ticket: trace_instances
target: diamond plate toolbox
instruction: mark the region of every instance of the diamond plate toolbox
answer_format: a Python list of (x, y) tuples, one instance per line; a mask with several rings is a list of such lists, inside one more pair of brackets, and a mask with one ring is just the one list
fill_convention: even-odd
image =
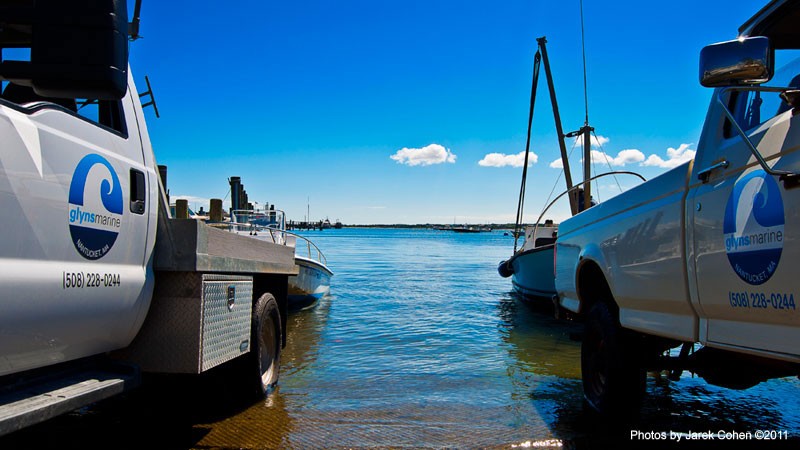
[(157, 279), (153, 298), (145, 323), (131, 345), (118, 353), (122, 358), (137, 363), (145, 372), (182, 373), (200, 373), (249, 351), (251, 326), (253, 281), (250, 277), (189, 272), (162, 272)]
[(222, 275), (215, 275), (205, 274), (203, 278), (203, 314), (202, 337), (202, 360), (201, 371), (207, 370), (234, 358), (245, 352), (249, 349), (249, 344), (251, 325), (253, 283), (251, 278)]

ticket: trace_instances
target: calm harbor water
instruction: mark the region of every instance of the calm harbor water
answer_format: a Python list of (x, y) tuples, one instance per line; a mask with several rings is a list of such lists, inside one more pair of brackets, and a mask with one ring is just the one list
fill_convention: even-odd
[[(773, 380), (743, 392), (714, 387), (687, 373), (676, 383), (650, 376), (644, 408), (632, 422), (598, 425), (583, 411), (579, 361), (580, 344), (573, 339), (583, 329), (579, 323), (557, 321), (547, 313), (531, 307), (510, 295), (510, 280), (498, 277), (495, 265), (511, 253), (513, 240), (501, 232), (466, 234), (429, 230), (389, 229), (339, 229), (305, 233), (325, 252), (333, 272), (332, 294), (312, 309), (291, 314), (278, 389), (266, 401), (244, 405), (231, 398), (225, 377), (148, 377), (141, 389), (1, 439), (0, 448), (251, 448), (452, 447), (614, 448), (621, 445), (647, 449), (661, 442), (631, 439), (631, 431), (675, 433), (772, 430), (786, 433), (788, 440), (773, 442), (702, 441), (698, 445), (799, 448), (800, 442), (800, 383), (796, 378)], [(675, 448), (687, 448), (686, 441), (674, 444)]]

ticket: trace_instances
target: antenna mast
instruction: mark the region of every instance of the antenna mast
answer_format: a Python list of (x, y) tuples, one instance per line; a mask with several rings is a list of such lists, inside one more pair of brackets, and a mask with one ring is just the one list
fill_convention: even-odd
[(591, 205), (591, 184), (589, 181), (591, 177), (591, 133), (595, 130), (589, 126), (588, 101), (588, 89), (586, 63), (585, 38), (583, 4), (583, 0), (580, 0), (581, 36), (583, 63), (584, 94), (585, 106), (585, 120), (584, 125), (580, 131), (583, 135), (584, 153), (584, 194), (583, 209), (588, 209)]
[(134, 41), (142, 37), (139, 33), (140, 21), (140, 13), (142, 0), (136, 0), (133, 16), (131, 20), (128, 25), (128, 33), (130, 41)]

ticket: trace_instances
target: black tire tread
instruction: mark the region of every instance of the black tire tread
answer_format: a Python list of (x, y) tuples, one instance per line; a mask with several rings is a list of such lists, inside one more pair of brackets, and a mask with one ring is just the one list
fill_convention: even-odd
[[(581, 350), (581, 364), (584, 394), (587, 405), (594, 411), (603, 415), (631, 414), (639, 409), (645, 389), (646, 373), (642, 362), (643, 356), (640, 341), (634, 333), (622, 328), (608, 304), (599, 301), (591, 307), (586, 319), (586, 330)], [(597, 351), (601, 341), (603, 352)]]

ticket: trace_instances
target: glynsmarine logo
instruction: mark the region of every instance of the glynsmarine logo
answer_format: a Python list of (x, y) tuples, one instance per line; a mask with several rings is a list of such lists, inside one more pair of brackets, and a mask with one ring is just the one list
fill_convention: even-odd
[[(96, 260), (105, 256), (112, 247), (117, 238), (121, 226), (123, 210), (123, 200), (121, 184), (117, 175), (110, 163), (100, 155), (94, 154), (88, 154), (80, 161), (74, 171), (69, 191), (69, 226), (73, 243), (78, 252), (85, 258), (91, 260)], [(98, 176), (89, 177), (90, 173), (97, 164), (108, 170), (108, 178), (103, 176), (99, 186), (99, 202), (94, 198), (85, 198), (86, 191), (97, 196), (97, 189), (94, 185), (87, 189), (87, 182), (91, 180), (97, 182)]]
[(741, 279), (751, 285), (760, 285), (769, 280), (777, 269), (783, 248), (785, 219), (783, 202), (779, 185), (773, 177), (759, 169), (745, 174), (737, 180), (727, 202), (723, 225), (726, 252), (731, 266)]

